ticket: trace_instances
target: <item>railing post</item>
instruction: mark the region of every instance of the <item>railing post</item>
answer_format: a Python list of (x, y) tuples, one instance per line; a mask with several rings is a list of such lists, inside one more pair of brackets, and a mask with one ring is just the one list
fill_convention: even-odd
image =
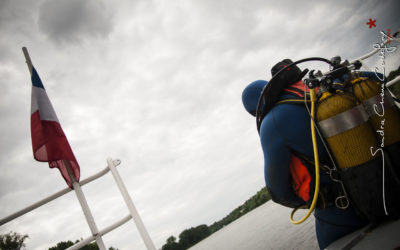
[(108, 165), (121, 193), (128, 208), (132, 217), (134, 220), (137, 227), (148, 250), (156, 250), (156, 249), (138, 213), (135, 207), (125, 186), (115, 166), (115, 165), (114, 161), (110, 158), (108, 158), (107, 161)]

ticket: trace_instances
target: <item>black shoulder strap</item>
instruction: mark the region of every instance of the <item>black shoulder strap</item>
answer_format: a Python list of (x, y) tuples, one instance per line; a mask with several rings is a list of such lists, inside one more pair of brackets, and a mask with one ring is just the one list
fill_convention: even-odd
[(284, 90), (288, 89), (291, 90), (289, 93), (297, 95), (299, 97), (303, 98), (304, 94), (304, 91), (303, 90), (293, 86), (290, 86), (288, 87)]

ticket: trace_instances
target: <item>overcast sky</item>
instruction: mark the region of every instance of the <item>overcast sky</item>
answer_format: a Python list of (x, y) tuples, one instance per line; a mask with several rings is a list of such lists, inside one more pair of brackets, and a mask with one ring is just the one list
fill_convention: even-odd
[[(246, 113), (241, 102), (241, 93), (245, 86), (254, 80), (271, 78), (270, 69), (276, 62), (285, 58), (296, 60), (312, 56), (329, 58), (338, 55), (348, 59), (354, 59), (372, 50), (374, 44), (381, 41), (380, 31), (400, 29), (399, 1), (308, 1), (304, 4), (299, 1), (223, 0), (137, 1), (63, 0), (0, 0), (0, 168), (0, 217), (4, 217), (66, 187), (59, 171), (33, 159), (30, 136), (30, 77), (21, 48), (27, 47), (81, 168), (81, 180), (105, 169), (107, 156), (123, 161), (118, 168), (147, 229), (157, 248), (161, 247), (171, 234), (177, 237), (182, 230), (201, 224), (210, 224), (221, 219), (264, 186), (263, 159), (254, 118)], [(54, 246), (57, 242), (89, 237), (90, 233), (75, 194), (71, 193), (1, 227), (0, 233), (12, 231), (28, 235), (27, 249), (42, 250)], [(114, 182), (112, 176), (108, 175), (83, 187), (97, 224), (100, 229), (124, 217), (128, 211)], [(132, 220), (104, 237), (104, 244), (124, 250), (146, 248)], [(400, 52), (396, 51), (385, 58), (386, 72), (399, 66)], [(382, 65), (382, 59), (376, 56), (366, 62), (370, 68)], [(371, 18), (376, 20), (376, 26), (370, 29), (366, 23)], [(328, 70), (325, 64), (312, 64), (319, 69)]]

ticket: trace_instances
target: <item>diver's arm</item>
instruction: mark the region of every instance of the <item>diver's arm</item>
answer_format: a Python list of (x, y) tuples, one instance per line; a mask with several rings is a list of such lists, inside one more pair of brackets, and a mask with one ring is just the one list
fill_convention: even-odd
[(289, 168), (291, 156), (291, 151), (281, 136), (279, 129), (276, 125), (271, 114), (266, 117), (262, 123), (260, 133), (261, 142), (264, 155), (265, 172), (265, 179), (267, 188), (271, 194), (273, 201), (288, 207), (296, 207), (306, 204), (303, 200), (296, 195), (293, 189), (292, 181)]

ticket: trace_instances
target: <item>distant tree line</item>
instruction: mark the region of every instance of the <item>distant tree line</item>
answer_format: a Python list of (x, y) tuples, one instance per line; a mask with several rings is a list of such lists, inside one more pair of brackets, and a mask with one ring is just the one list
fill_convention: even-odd
[(229, 214), (221, 220), (213, 223), (210, 227), (211, 233), (213, 233), (244, 215), (250, 211), (263, 204), (269, 200), (271, 199), (270, 195), (265, 187), (264, 187), (242, 205), (235, 209)]
[(9, 233), (0, 235), (0, 250), (17, 250), (24, 249), (25, 247), (25, 243), (24, 243), (27, 238), (29, 238), (28, 235), (21, 235), (18, 233), (10, 231)]
[[(400, 98), (400, 84), (398, 83), (389, 87), (389, 88), (392, 92), (397, 98)], [(397, 70), (391, 71), (387, 77), (387, 82), (391, 81), (392, 80), (398, 76), (400, 75), (400, 65)]]
[[(0, 250), (20, 250), (25, 249), (25, 240), (29, 238), (28, 235), (22, 235), (18, 233), (10, 231), (9, 233), (0, 235)], [(64, 241), (57, 243), (55, 247), (50, 247), (49, 250), (64, 250), (73, 245), (79, 242), (79, 240), (76, 240), (74, 244), (72, 241)], [(93, 242), (79, 249), (82, 250), (99, 250), (99, 248), (96, 243), (97, 242)], [(109, 250), (119, 250), (113, 247), (110, 247)]]
[(179, 241), (177, 242), (175, 237), (174, 236), (170, 236), (167, 240), (166, 244), (162, 245), (162, 250), (182, 250), (187, 249), (208, 236), (212, 233), (207, 225), (198, 225), (200, 226), (190, 228), (185, 230), (180, 233), (179, 237)]
[[(79, 240), (76, 240), (74, 244), (72, 241), (63, 241), (56, 244), (56, 246), (51, 247), (47, 250), (64, 250), (70, 247), (79, 242)], [(99, 250), (99, 248), (96, 242), (93, 242), (89, 244), (79, 249), (82, 250)], [(110, 247), (109, 250), (119, 250), (113, 247)]]
[(162, 250), (184, 250), (194, 245), (218, 230), (232, 222), (240, 217), (271, 199), (269, 194), (265, 187), (258, 191), (254, 196), (249, 199), (243, 204), (234, 210), (221, 220), (216, 222), (209, 226), (205, 225), (201, 225), (187, 229), (181, 232), (179, 236), (179, 242), (174, 236), (170, 236), (162, 247)]
[(387, 77), (387, 81), (393, 80), (393, 79), (399, 75), (400, 75), (400, 65), (397, 70), (395, 70), (391, 71)]

